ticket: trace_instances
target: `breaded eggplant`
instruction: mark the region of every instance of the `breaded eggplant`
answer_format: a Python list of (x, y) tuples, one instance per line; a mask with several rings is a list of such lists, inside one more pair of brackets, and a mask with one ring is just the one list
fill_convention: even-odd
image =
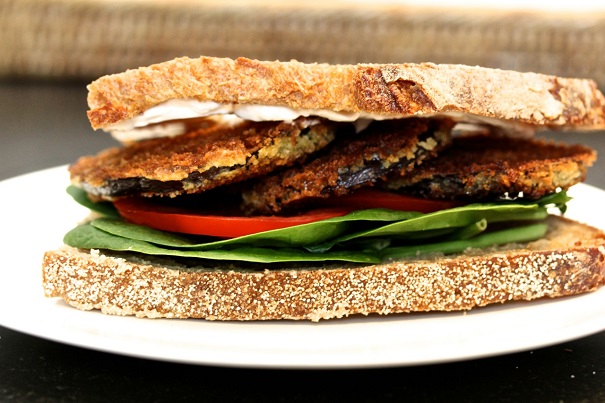
[(274, 214), (293, 209), (317, 199), (344, 195), (360, 187), (369, 186), (395, 172), (405, 172), (412, 169), (426, 159), (432, 158), (448, 143), (453, 124), (450, 120), (410, 118), (406, 119), (373, 122), (370, 126), (353, 136), (338, 138), (325, 150), (302, 166), (296, 166), (259, 179), (254, 185), (243, 193), (243, 209), (251, 214)]
[(554, 192), (559, 188), (565, 189), (584, 180), (587, 168), (591, 166), (596, 159), (596, 152), (587, 146), (557, 143), (536, 138), (523, 138), (488, 135), (473, 135), (454, 137), (450, 148), (436, 158), (422, 165), (420, 169), (413, 170), (404, 176), (389, 179), (384, 185), (389, 189), (426, 198), (468, 201), (488, 201), (506, 197), (514, 198), (521, 195), (527, 199), (537, 199)]
[(266, 174), (279, 167), (289, 165), (324, 147), (334, 139), (337, 130), (344, 129), (342, 125), (316, 118), (299, 118), (292, 122), (244, 122), (231, 127), (212, 127), (191, 132), (175, 137), (143, 140), (123, 147), (106, 150), (95, 156), (82, 157), (69, 168), (72, 183), (83, 188), (94, 197), (109, 200), (124, 196), (176, 196), (182, 194), (192, 194)]

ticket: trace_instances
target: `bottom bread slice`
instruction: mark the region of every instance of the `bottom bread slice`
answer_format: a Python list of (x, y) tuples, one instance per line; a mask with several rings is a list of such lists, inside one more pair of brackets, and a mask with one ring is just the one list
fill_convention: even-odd
[(462, 254), (450, 256), (432, 256), (358, 267), (350, 264), (274, 269), (226, 265), (215, 268), (188, 266), (181, 262), (124, 254), (82, 250), (66, 247), (45, 253), (42, 272), (44, 292), (47, 297), (60, 297), (74, 307), (85, 310), (98, 309), (109, 314), (156, 318), (202, 318), (213, 320), (330, 319), (356, 314), (383, 314), (407, 312), (467, 310), (475, 307), (515, 300), (532, 300), (545, 297), (557, 297), (593, 291), (605, 283), (605, 234), (598, 229), (556, 216), (548, 218), (549, 230), (545, 239), (525, 244), (513, 244), (482, 250), (469, 250)]

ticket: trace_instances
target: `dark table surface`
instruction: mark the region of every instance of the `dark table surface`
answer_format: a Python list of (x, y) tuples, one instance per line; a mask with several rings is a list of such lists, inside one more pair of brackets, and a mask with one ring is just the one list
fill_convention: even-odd
[[(507, 355), (446, 364), (372, 369), (330, 370), (270, 370), (187, 365), (134, 358), (79, 348), (31, 336), (0, 326), (0, 401), (75, 401), (79, 402), (112, 401), (359, 401), (478, 401), (605, 402), (605, 332), (553, 346)], [(115, 143), (105, 134), (92, 132), (86, 118), (86, 92), (84, 84), (30, 83), (0, 83), (0, 180), (20, 174), (71, 162), (80, 155), (95, 152)], [(549, 134), (549, 137), (565, 138), (591, 145), (598, 150), (605, 150), (605, 133), (575, 134)], [(587, 182), (605, 189), (604, 160), (590, 170)]]

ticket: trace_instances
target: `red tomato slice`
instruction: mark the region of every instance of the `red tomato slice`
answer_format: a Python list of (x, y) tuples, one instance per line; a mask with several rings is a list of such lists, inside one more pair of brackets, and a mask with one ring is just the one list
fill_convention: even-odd
[(117, 200), (114, 204), (121, 216), (130, 222), (161, 230), (197, 235), (205, 235), (226, 238), (230, 238), (252, 234), (264, 231), (290, 227), (345, 215), (351, 211), (372, 208), (384, 208), (403, 211), (414, 211), (426, 213), (452, 208), (461, 205), (461, 203), (447, 201), (429, 200), (372, 189), (363, 189), (352, 194), (318, 201), (325, 208), (300, 213), (294, 216), (243, 216), (235, 214), (218, 215), (185, 208), (176, 208), (154, 202), (150, 199), (138, 198), (128, 198)]
[(326, 206), (337, 206), (354, 210), (374, 208), (381, 208), (404, 211), (412, 211), (424, 213), (428, 213), (453, 208), (463, 205), (465, 203), (445, 200), (436, 200), (419, 198), (371, 188), (362, 188), (350, 194), (334, 198), (326, 199), (320, 203)]
[(351, 211), (350, 209), (335, 208), (315, 210), (302, 213), (295, 216), (242, 216), (216, 215), (201, 213), (189, 210), (176, 209), (158, 204), (139, 198), (129, 198), (113, 202), (121, 216), (129, 222), (161, 230), (197, 235), (205, 235), (226, 238), (232, 238), (270, 230), (290, 227), (345, 215)]

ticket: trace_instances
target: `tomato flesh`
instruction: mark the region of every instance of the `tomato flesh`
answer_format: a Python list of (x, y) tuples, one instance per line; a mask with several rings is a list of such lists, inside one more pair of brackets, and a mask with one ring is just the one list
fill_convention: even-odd
[(295, 216), (237, 216), (208, 214), (185, 210), (180, 211), (139, 198), (131, 198), (115, 201), (114, 204), (121, 216), (129, 222), (161, 230), (196, 235), (204, 235), (225, 238), (233, 238), (270, 230), (285, 228), (345, 215), (352, 210), (346, 209), (332, 208), (309, 211)]
[(354, 210), (373, 208), (384, 208), (405, 211), (414, 211), (427, 213), (460, 206), (459, 202), (428, 200), (371, 189), (364, 189), (348, 195), (318, 201), (322, 208), (304, 212), (291, 216), (243, 216), (236, 214), (219, 215), (207, 212), (184, 208), (176, 208), (163, 204), (153, 202), (153, 199), (135, 198), (127, 198), (118, 200), (114, 202), (115, 207), (123, 218), (132, 223), (142, 225), (161, 230), (196, 235), (203, 235), (224, 238), (231, 238), (248, 235), (260, 232), (290, 227), (345, 215)]
[(429, 213), (461, 206), (464, 203), (446, 200), (436, 200), (426, 199), (369, 188), (366, 188), (357, 190), (353, 193), (338, 197), (327, 199), (321, 203), (326, 206), (339, 206), (356, 210), (374, 208), (381, 208), (404, 211), (414, 211), (424, 213)]

